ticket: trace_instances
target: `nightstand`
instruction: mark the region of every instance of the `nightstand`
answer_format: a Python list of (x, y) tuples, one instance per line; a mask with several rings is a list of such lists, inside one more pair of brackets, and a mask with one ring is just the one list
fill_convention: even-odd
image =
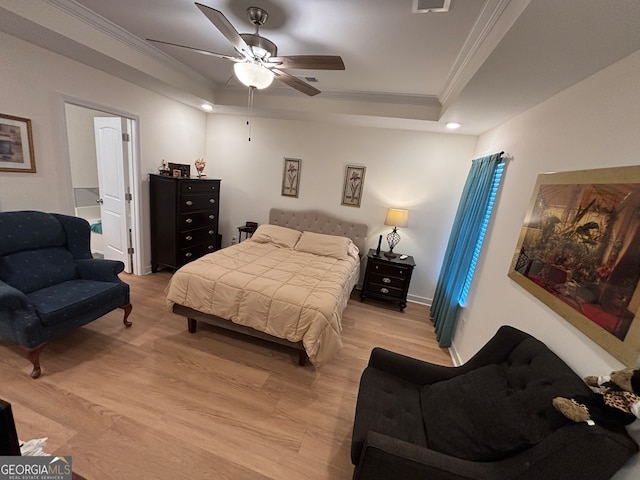
[(367, 256), (367, 263), (363, 286), (360, 295), (361, 301), (368, 296), (385, 300), (398, 302), (401, 312), (407, 305), (406, 300), (415, 263), (411, 255), (401, 261), (399, 253), (395, 258), (386, 258), (382, 252), (379, 256), (375, 256), (376, 249), (370, 249)]

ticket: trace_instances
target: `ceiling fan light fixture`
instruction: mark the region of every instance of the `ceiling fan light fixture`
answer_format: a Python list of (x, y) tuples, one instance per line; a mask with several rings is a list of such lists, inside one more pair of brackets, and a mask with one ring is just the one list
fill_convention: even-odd
[(239, 81), (248, 87), (253, 87), (257, 89), (264, 89), (270, 86), (274, 78), (274, 73), (270, 70), (263, 66), (255, 63), (243, 62), (245, 63), (234, 63), (234, 72)]

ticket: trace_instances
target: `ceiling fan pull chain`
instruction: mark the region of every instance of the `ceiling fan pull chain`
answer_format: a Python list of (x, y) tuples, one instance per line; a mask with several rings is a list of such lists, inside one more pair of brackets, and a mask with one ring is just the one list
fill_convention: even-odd
[(248, 131), (248, 140), (250, 143), (251, 139), (251, 130), (253, 102), (254, 93), (255, 87), (249, 87), (248, 106), (248, 117), (247, 121)]

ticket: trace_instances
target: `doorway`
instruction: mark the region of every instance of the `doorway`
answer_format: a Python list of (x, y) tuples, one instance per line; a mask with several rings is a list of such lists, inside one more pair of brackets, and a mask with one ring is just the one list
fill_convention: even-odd
[(94, 258), (103, 258), (123, 261), (126, 273), (140, 273), (136, 244), (139, 245), (139, 233), (137, 227), (137, 201), (134, 182), (137, 150), (134, 146), (135, 120), (117, 114), (67, 101), (64, 105), (68, 147), (75, 214), (87, 220), (91, 227), (91, 250)]

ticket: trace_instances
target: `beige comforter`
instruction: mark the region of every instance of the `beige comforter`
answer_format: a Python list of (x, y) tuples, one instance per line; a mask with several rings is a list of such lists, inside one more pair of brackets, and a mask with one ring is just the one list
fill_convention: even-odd
[(308, 357), (314, 365), (319, 366), (331, 359), (342, 348), (341, 333), (341, 318), (351, 292), (359, 277), (359, 257), (352, 252), (344, 259), (322, 256), (282, 247), (272, 243), (259, 243), (248, 240), (238, 244), (207, 255), (184, 266), (175, 273), (166, 291), (169, 304), (176, 303), (202, 312), (220, 317), (293, 342), (302, 341)]

